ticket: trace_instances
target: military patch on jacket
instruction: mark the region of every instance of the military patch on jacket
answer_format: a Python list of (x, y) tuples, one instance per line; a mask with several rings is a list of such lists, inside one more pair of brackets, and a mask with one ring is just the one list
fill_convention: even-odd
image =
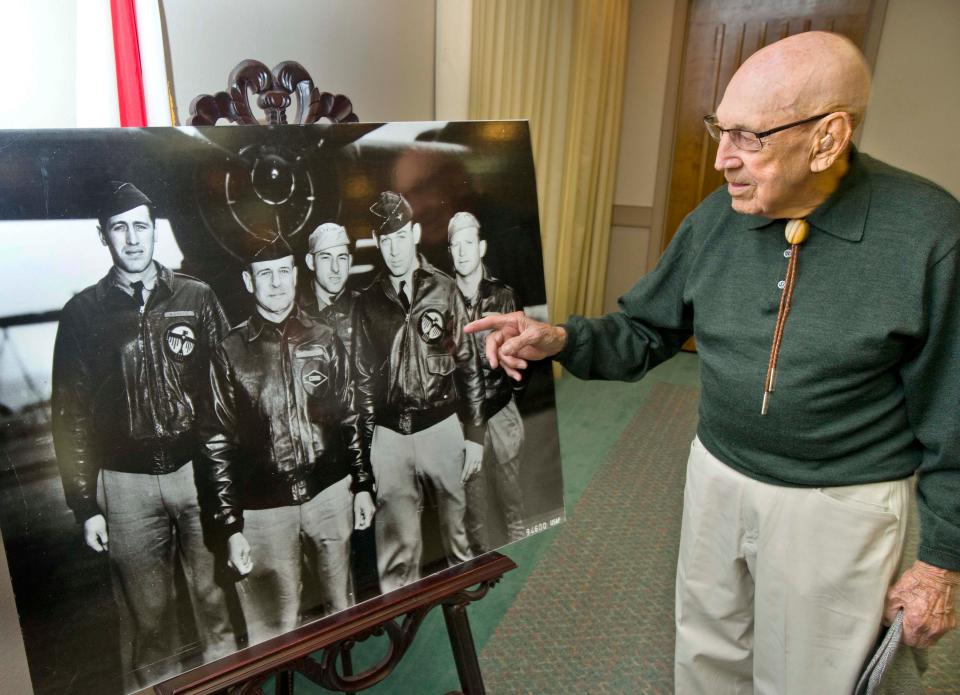
[(443, 316), (439, 311), (432, 309), (426, 309), (420, 316), (417, 325), (418, 332), (422, 340), (431, 344), (438, 342), (443, 335)]
[(182, 361), (186, 359), (193, 353), (196, 346), (196, 335), (194, 329), (189, 325), (185, 323), (175, 323), (166, 330), (165, 337), (165, 342), (168, 352), (177, 360)]
[(323, 390), (328, 381), (328, 377), (320, 368), (320, 362), (317, 360), (310, 360), (305, 364), (301, 373), (301, 382), (307, 394), (311, 396), (315, 395)]

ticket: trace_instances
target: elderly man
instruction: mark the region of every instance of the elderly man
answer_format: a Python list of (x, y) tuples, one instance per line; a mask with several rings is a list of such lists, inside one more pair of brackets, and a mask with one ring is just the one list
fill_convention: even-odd
[(233, 328), (216, 350), (210, 365), (211, 405), (201, 425), (201, 441), (207, 463), (205, 473), (215, 491), (204, 510), (227, 544), (228, 564), (244, 579), (237, 584), (250, 645), (296, 628), (301, 611), (301, 590), (312, 579), (321, 587), (327, 612), (343, 610), (354, 603), (349, 563), (351, 530), (369, 527), (373, 517), (372, 476), (362, 457), (347, 355), (332, 329), (304, 314), (295, 303), (296, 271), (293, 252), (281, 237), (252, 251), (241, 277), (248, 292), (254, 296), (256, 309), (248, 320)]
[[(955, 625), (954, 591), (960, 577), (960, 306), (956, 300), (960, 284), (960, 204), (937, 186), (857, 152), (850, 139), (868, 104), (869, 74), (861, 53), (843, 37), (815, 31), (790, 37), (754, 53), (734, 75), (706, 129), (719, 143), (715, 166), (728, 181), (687, 217), (657, 267), (620, 300), (621, 311), (595, 320), (572, 316), (564, 327), (536, 323), (519, 314), (481, 320), (467, 330), (498, 329), (487, 342), (488, 357), (516, 377), (528, 360), (552, 356), (583, 378), (639, 379), (653, 365), (671, 357), (690, 334), (697, 338), (702, 386), (699, 427), (688, 464), (676, 589), (676, 686), (679, 693), (787, 692), (850, 693), (881, 622), (904, 610), (904, 640), (925, 647)], [(911, 478), (916, 472), (921, 525), (919, 560), (891, 587), (902, 550)]]
[(108, 552), (125, 636), (129, 637), (132, 653), (123, 652), (136, 682), (144, 686), (181, 671), (175, 590), (177, 560), (184, 570), (206, 662), (234, 652), (236, 645), (223, 592), (214, 580), (214, 561), (204, 542), (194, 471), (197, 454), (195, 431), (196, 406), (205, 400), (210, 353), (229, 328), (213, 291), (199, 280), (173, 272), (153, 260), (156, 238), (154, 203), (130, 182), (109, 182), (99, 208), (99, 238), (110, 253), (114, 265), (103, 279), (76, 295), (63, 307), (54, 350), (52, 404), (54, 441), (67, 502), (82, 526), (85, 544), (96, 552)]
[(386, 268), (360, 296), (355, 310), (354, 349), (361, 428), (376, 480), (378, 513), (376, 522), (377, 562), (381, 588), (385, 593), (420, 578), (422, 542), (420, 523), (424, 486), (429, 486), (437, 503), (441, 537), (448, 562), (455, 563), (472, 558), (464, 526), (465, 500), (464, 485), (480, 468), (484, 449), (483, 388), (475, 342), (462, 331), (468, 320), (465, 304), (453, 280), (416, 254), (421, 231), (406, 200), (398, 194), (387, 190), (371, 208), (378, 221), (374, 234)]
[[(513, 395), (512, 382), (502, 369), (492, 369), (483, 354), (482, 334), (476, 336), (480, 353), (485, 397), (484, 410), (487, 426), (484, 444), (484, 459), (482, 471), (466, 484), (467, 504), (466, 529), (474, 553), (479, 554), (491, 549), (490, 531), (487, 516), (488, 500), (487, 483), (492, 482), (496, 507), (502, 514), (509, 542), (521, 539), (525, 534), (520, 465), (524, 436), (524, 426)], [(490, 274), (483, 262), (488, 244), (482, 236), (479, 222), (471, 212), (461, 211), (452, 216), (448, 224), (448, 245), (455, 271), (456, 284), (466, 304), (469, 317), (472, 321), (492, 314), (506, 314), (520, 309), (514, 290)]]
[(354, 305), (358, 293), (346, 287), (352, 263), (350, 239), (345, 228), (338, 224), (330, 222), (319, 225), (311, 234), (308, 241), (308, 251), (305, 258), (306, 265), (314, 275), (309, 290), (303, 294), (300, 303), (301, 308), (310, 315), (323, 321), (334, 329), (346, 349), (347, 355), (351, 354), (352, 342), (352, 317)]

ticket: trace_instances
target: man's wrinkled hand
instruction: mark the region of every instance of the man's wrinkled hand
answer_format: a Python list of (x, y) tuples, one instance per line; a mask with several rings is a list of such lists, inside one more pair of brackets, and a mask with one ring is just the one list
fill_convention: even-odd
[(960, 573), (939, 568), (917, 560), (887, 592), (883, 620), (889, 625), (895, 618), (898, 611), (902, 609), (904, 613), (902, 642), (910, 646), (925, 648), (932, 646), (943, 634), (956, 627), (956, 590), (960, 582)]
[(105, 552), (108, 548), (108, 537), (106, 521), (101, 513), (91, 517), (84, 522), (83, 529), (84, 541), (86, 545), (96, 552)]
[(250, 545), (242, 533), (237, 532), (231, 535), (228, 540), (228, 566), (232, 567), (241, 577), (249, 574), (253, 567)]
[(460, 480), (463, 485), (480, 472), (483, 458), (483, 445), (466, 439), (464, 449), (464, 463), (461, 472)]
[(466, 333), (473, 333), (489, 330), (493, 331), (486, 338), (485, 354), (493, 369), (502, 367), (509, 377), (519, 381), (521, 377), (520, 370), (525, 369), (529, 360), (541, 360), (559, 353), (564, 347), (567, 337), (566, 331), (562, 327), (540, 322), (528, 317), (521, 310), (507, 314), (486, 316), (465, 326)]
[(354, 530), (365, 530), (371, 526), (376, 509), (371, 493), (367, 491), (360, 491), (354, 497)]

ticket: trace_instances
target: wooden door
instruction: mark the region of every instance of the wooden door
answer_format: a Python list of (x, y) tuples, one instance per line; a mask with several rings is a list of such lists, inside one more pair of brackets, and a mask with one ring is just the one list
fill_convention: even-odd
[(826, 30), (846, 35), (863, 50), (868, 41), (879, 28), (879, 22), (873, 23), (874, 13), (881, 12), (886, 4), (877, 0), (690, 0), (684, 44), (674, 135), (672, 163), (661, 249), (665, 249), (684, 217), (710, 193), (723, 183), (723, 175), (712, 168), (718, 146), (707, 134), (702, 122), (703, 116), (714, 112), (730, 79), (738, 67), (757, 49), (787, 36), (810, 30)]

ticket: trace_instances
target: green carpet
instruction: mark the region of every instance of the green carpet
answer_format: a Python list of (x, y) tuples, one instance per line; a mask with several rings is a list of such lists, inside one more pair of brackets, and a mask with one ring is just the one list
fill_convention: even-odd
[(563, 527), (483, 651), (481, 663), (490, 693), (662, 693), (672, 691), (673, 591), (684, 465), (696, 424), (697, 388), (657, 383), (579, 501), (567, 525)]

